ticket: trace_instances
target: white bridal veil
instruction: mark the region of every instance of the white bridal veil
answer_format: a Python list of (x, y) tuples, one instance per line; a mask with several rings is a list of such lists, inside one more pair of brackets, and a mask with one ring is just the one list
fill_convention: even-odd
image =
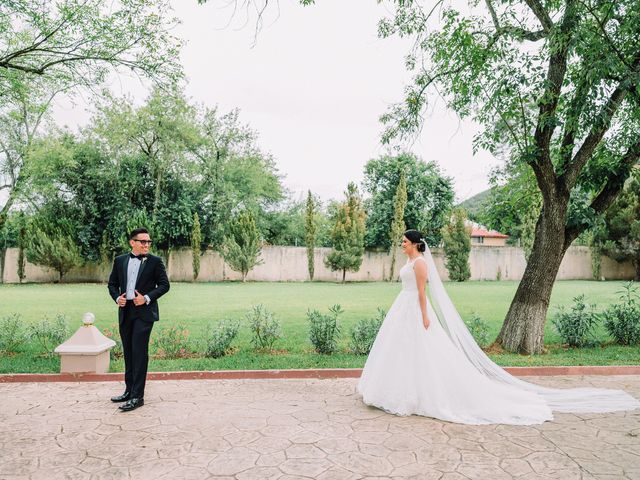
[(533, 392), (543, 397), (552, 410), (562, 412), (586, 413), (622, 411), (640, 408), (640, 402), (624, 391), (594, 388), (580, 388), (564, 389), (548, 388), (523, 381), (513, 376), (492, 361), (478, 345), (464, 323), (447, 293), (440, 278), (430, 251), (427, 245), (424, 255), (427, 262), (429, 293), (432, 305), (440, 323), (456, 347), (464, 353), (469, 360), (483, 375), (497, 381)]

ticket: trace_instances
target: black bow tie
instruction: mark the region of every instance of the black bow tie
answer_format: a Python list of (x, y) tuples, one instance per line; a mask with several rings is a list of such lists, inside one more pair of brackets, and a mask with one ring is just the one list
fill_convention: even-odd
[(147, 257), (148, 256), (144, 254), (136, 255), (132, 254), (134, 253), (130, 253), (130, 258), (136, 258), (140, 260), (141, 260)]

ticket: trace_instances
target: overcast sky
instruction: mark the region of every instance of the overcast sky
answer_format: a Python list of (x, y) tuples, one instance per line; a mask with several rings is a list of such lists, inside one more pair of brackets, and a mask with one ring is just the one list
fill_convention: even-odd
[[(377, 36), (377, 21), (388, 14), (387, 7), (372, 0), (322, 0), (315, 6), (301, 7), (296, 0), (283, 0), (268, 11), (254, 46), (255, 16), (245, 22), (245, 14), (239, 13), (231, 20), (232, 10), (222, 8), (219, 1), (199, 6), (196, 0), (174, 0), (175, 15), (183, 21), (175, 33), (187, 41), (181, 58), (188, 80), (186, 94), (191, 100), (213, 106), (217, 104), (222, 112), (239, 107), (242, 121), (258, 132), (260, 147), (272, 154), (286, 185), (298, 199), (309, 189), (324, 199), (340, 198), (349, 181), (361, 181), (364, 163), (386, 151), (379, 141), (382, 128), (377, 118), (393, 103), (401, 100), (404, 86), (410, 78), (402, 65), (409, 43), (396, 39), (381, 40)], [(410, 149), (426, 160), (435, 160), (446, 175), (453, 177), (457, 200), (463, 200), (487, 188), (488, 170), (499, 162), (486, 152), (472, 153), (473, 124), (461, 121), (453, 112), (448, 112), (440, 100), (433, 98), (422, 134)], [(73, 126), (85, 123), (89, 116), (81, 102), (73, 108), (61, 100), (55, 110), (57, 122)], [(124, 78), (111, 86), (118, 93), (129, 93), (141, 102), (145, 95), (145, 89), (134, 80)]]

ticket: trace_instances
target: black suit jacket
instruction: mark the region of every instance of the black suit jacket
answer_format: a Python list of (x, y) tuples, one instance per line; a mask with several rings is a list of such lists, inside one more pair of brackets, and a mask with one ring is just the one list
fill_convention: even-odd
[[(170, 285), (165, 267), (160, 257), (149, 254), (142, 262), (139, 269), (135, 288), (141, 295), (147, 295), (150, 299), (150, 303), (136, 307), (137, 311), (142, 319), (150, 322), (159, 320), (159, 312), (157, 300), (163, 295), (169, 291)], [(115, 258), (112, 270), (109, 278), (108, 285), (109, 294), (115, 302), (119, 296), (126, 292), (128, 263), (131, 256), (128, 253)], [(119, 308), (119, 321), (123, 320), (124, 312), (124, 308)]]

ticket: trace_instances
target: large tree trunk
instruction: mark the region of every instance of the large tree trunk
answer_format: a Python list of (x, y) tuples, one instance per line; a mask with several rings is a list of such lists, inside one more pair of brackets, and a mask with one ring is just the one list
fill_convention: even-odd
[(508, 351), (526, 354), (538, 354), (543, 352), (544, 344), (544, 328), (552, 290), (559, 267), (569, 244), (565, 240), (565, 219), (568, 200), (555, 199), (555, 208), (550, 209), (543, 207), (536, 226), (536, 233), (532, 251), (525, 270), (496, 342)]

